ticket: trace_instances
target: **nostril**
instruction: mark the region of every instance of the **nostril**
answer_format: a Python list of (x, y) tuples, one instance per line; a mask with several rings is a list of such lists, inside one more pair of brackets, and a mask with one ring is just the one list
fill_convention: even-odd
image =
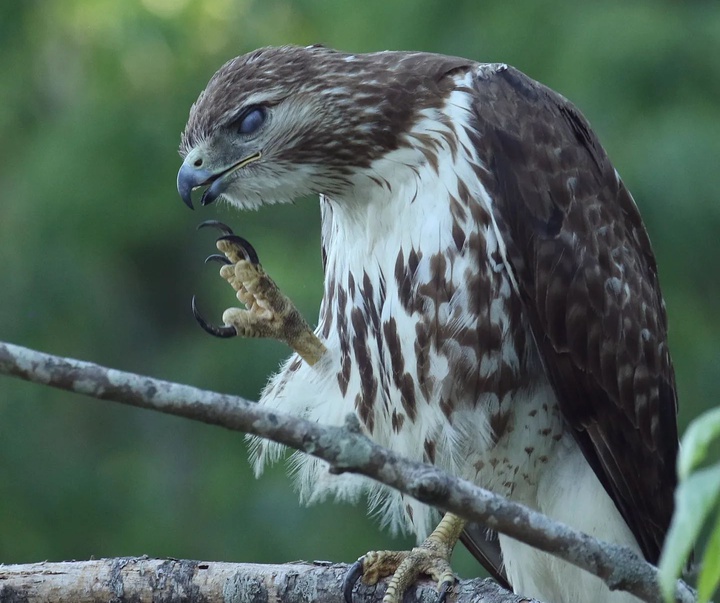
[(198, 168), (202, 166), (203, 162), (202, 158), (199, 158), (195, 160), (193, 165)]

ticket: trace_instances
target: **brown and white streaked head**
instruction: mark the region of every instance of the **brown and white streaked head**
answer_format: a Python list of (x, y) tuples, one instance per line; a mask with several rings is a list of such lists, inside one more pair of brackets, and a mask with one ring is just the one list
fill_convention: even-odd
[(305, 195), (321, 193), (340, 197), (352, 185), (353, 177), (389, 152), (410, 144), (405, 137), (422, 110), (440, 107), (451, 87), (446, 73), (471, 64), (466, 60), (421, 53), (386, 52), (352, 55), (317, 46), (303, 47), (284, 46), (260, 49), (229, 61), (212, 78), (191, 109), (180, 147), (184, 162), (178, 174), (178, 190), (185, 203), (192, 208), (191, 193), (194, 188), (207, 186), (200, 203), (206, 205), (221, 197), (242, 208), (255, 208), (263, 204), (288, 202)]

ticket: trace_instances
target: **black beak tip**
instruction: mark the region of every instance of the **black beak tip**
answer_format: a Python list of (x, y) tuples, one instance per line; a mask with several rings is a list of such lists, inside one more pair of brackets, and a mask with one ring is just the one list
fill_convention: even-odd
[(192, 191), (197, 188), (202, 187), (206, 188), (200, 200), (200, 205), (205, 206), (211, 204), (222, 194), (224, 187), (222, 177), (224, 172), (214, 173), (206, 169), (196, 167), (192, 164), (184, 163), (180, 169), (177, 176), (177, 189), (180, 196), (183, 201), (190, 209), (194, 209), (192, 201)]
[(187, 173), (181, 167), (177, 177), (177, 190), (183, 202), (192, 210), (194, 209), (191, 196), (194, 184), (191, 178), (189, 178)]
[(188, 209), (194, 210), (194, 208), (190, 195), (184, 196), (186, 195), (181, 195), (183, 202), (190, 208)]

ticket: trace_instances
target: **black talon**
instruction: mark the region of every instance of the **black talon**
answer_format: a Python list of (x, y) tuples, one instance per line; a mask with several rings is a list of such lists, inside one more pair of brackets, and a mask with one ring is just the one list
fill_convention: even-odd
[(242, 249), (245, 259), (253, 264), (259, 264), (259, 259), (257, 254), (252, 245), (245, 239), (235, 234), (231, 228), (222, 222), (215, 220), (206, 220), (197, 226), (197, 230), (208, 227), (216, 228), (225, 234), (216, 240), (226, 240), (235, 243)]
[(451, 589), (453, 585), (451, 582), (446, 581), (441, 584), (438, 596), (437, 603), (445, 603), (447, 596)]
[(232, 263), (227, 257), (221, 254), (212, 254), (205, 259), (205, 263), (214, 262), (221, 263), (227, 265), (231, 265)]
[(208, 227), (215, 228), (223, 232), (224, 234), (229, 235), (233, 234), (233, 230), (228, 226), (220, 221), (214, 220), (206, 220), (201, 223), (197, 226), (197, 230)]
[(193, 315), (198, 323), (207, 333), (220, 338), (228, 338), (237, 336), (237, 331), (234, 326), (224, 326), (220, 327), (209, 323), (201, 316), (196, 306), (196, 297), (193, 295), (191, 307)]
[(217, 241), (224, 240), (234, 243), (240, 247), (246, 260), (255, 265), (259, 264), (259, 259), (257, 253), (249, 242), (240, 236), (233, 234), (228, 234), (218, 238)]
[(353, 589), (357, 582), (363, 574), (363, 558), (360, 558), (352, 565), (345, 575), (342, 584), (342, 588), (344, 599), (347, 603), (352, 603), (352, 595)]

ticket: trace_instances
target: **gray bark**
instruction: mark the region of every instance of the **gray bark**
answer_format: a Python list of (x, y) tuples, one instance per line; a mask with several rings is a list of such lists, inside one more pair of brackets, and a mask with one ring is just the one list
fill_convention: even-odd
[[(326, 562), (300, 563), (276, 565), (239, 564), (136, 557), (53, 563), (46, 562), (23, 565), (0, 565), (0, 602), (5, 603), (148, 603), (160, 601), (168, 603), (338, 603), (342, 602), (341, 583), (348, 566)], [(508, 593), (489, 578), (459, 581), (447, 598), (448, 603), (532, 603), (527, 599)], [(437, 603), (435, 585), (424, 579), (409, 589), (406, 600), (421, 603)], [(358, 585), (353, 599), (359, 603), (380, 603), (385, 590), (384, 582), (374, 586)]]
[[(598, 576), (613, 590), (625, 590), (648, 602), (661, 602), (656, 568), (627, 548), (603, 542), (550, 519), (527, 507), (507, 500), (464, 480), (454, 478), (431, 466), (406, 460), (391, 451), (378, 446), (362, 434), (356, 418), (350, 417), (345, 427), (325, 426), (269, 410), (242, 398), (208, 391), (107, 368), (91, 363), (49, 355), (10, 344), (0, 342), (0, 372), (27, 380), (91, 396), (184, 417), (263, 437), (305, 452), (328, 462), (332, 471), (339, 473), (347, 471), (364, 475), (444, 511), (449, 511), (554, 555)], [(694, 601), (692, 591), (679, 580), (676, 592), (677, 602), (688, 603)]]

